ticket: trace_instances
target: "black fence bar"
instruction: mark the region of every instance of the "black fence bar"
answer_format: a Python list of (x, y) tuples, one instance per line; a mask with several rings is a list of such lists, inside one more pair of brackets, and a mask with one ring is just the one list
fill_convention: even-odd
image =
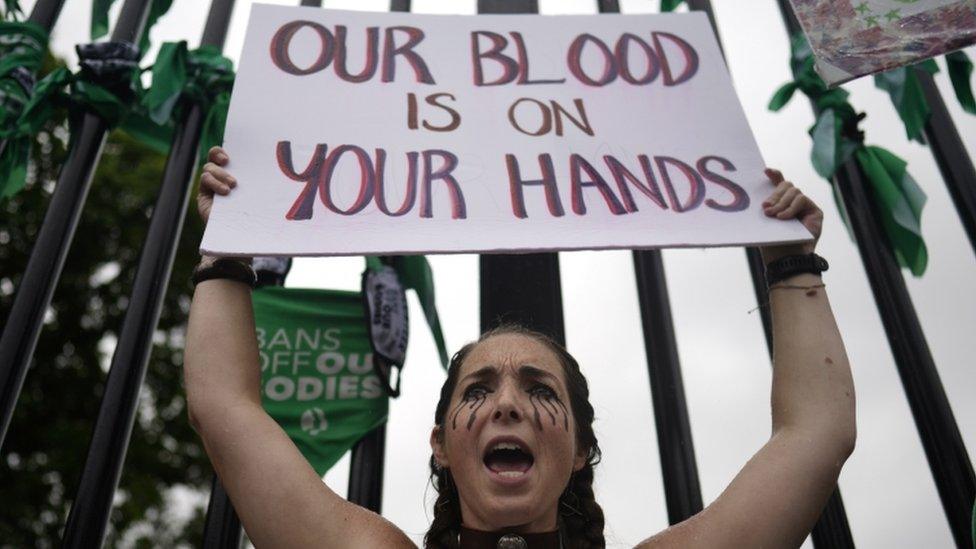
[(301, 0), (300, 5), (302, 6), (321, 7), (322, 5), (322, 0)]
[(38, 0), (34, 6), (28, 19), (29, 22), (42, 26), (49, 34), (59, 16), (65, 0)]
[(240, 521), (231, 503), (227, 493), (216, 474), (213, 474), (212, 487), (205, 522), (202, 547), (206, 549), (239, 549), (242, 537), (242, 530)]
[[(854, 544), (839, 488), (834, 489), (811, 533), (814, 546), (820, 549), (853, 548)], [(760, 250), (754, 246), (745, 249), (746, 258), (759, 308), (759, 312), (768, 352), (771, 358), (773, 354), (773, 340), (772, 319), (768, 304), (768, 289), (765, 276), (765, 265)], [(724, 51), (714, 11), (710, 0), (688, 0), (690, 9), (706, 12), (708, 16), (720, 48)]]
[[(59, 278), (90, 187), (92, 177), (109, 127), (96, 114), (84, 113), (76, 127), (66, 161), (63, 165), (42, 226), (39, 232), (0, 341), (0, 447), (4, 439), (37, 342), (45, 312)], [(142, 33), (148, 13), (149, 0), (126, 0), (111, 40), (137, 42)]]
[[(205, 113), (199, 105), (191, 104), (183, 121), (177, 126), (157, 199), (136, 273), (133, 289), (109, 372), (103, 397), (76, 498), (71, 508), (64, 534), (64, 547), (88, 547), (100, 545), (104, 537), (113, 498), (121, 473), (136, 412), (139, 394), (152, 348), (152, 341), (172, 269), (173, 262), (187, 207), (190, 189), (198, 158), (198, 149)], [(234, 0), (213, 0), (202, 44), (222, 48)]]
[(361, 438), (352, 449), (347, 499), (351, 502), (381, 514), (384, 471), (386, 422)]
[(701, 511), (703, 506), (686, 402), (661, 252), (656, 250), (632, 252), (634, 261), (651, 392), (669, 523), (676, 524)]
[[(558, 256), (554, 253), (516, 255), (481, 255), (480, 260), (480, 289), (481, 330), (486, 331), (501, 324), (514, 323), (548, 334), (561, 342), (565, 342), (565, 338)], [(478, 12), (482, 14), (538, 13), (537, 0), (478, 0)]]
[[(691, 431), (662, 257), (660, 250), (633, 251), (633, 257), (652, 401), (669, 523), (677, 524), (702, 510), (703, 505)], [(598, 0), (598, 8), (601, 13), (620, 13), (619, 0)]]
[(972, 247), (976, 252), (976, 171), (946, 106), (932, 75), (921, 69), (913, 70), (920, 81), (925, 99), (929, 106), (931, 114), (924, 127), (925, 135)]
[[(973, 500), (976, 495), (976, 477), (915, 310), (898, 265), (889, 245), (863, 175), (855, 161), (849, 160), (835, 175), (834, 182), (842, 197), (896, 364), (953, 537), (958, 546), (964, 547), (971, 543), (970, 532)], [(777, 0), (790, 36), (802, 31), (787, 0)]]

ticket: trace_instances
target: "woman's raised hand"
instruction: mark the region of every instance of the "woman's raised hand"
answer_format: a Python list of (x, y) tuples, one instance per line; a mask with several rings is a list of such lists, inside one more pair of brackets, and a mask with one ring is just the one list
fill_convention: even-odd
[(779, 170), (768, 168), (764, 171), (775, 187), (771, 195), (762, 204), (765, 215), (783, 220), (798, 219), (812, 235), (815, 240), (797, 244), (789, 244), (769, 246), (762, 248), (762, 254), (766, 264), (778, 258), (790, 255), (808, 254), (813, 252), (821, 234), (823, 222), (823, 212), (816, 204), (789, 181), (787, 181)]
[(237, 180), (223, 167), (227, 165), (229, 157), (225, 150), (219, 146), (214, 146), (208, 152), (208, 162), (204, 165), (200, 179), (199, 190), (197, 196), (197, 208), (204, 225), (207, 223), (215, 194), (228, 195), (237, 184)]

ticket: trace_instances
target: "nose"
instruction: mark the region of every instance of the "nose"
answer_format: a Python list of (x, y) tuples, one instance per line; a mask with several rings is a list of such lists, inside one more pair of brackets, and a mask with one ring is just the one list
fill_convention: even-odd
[(493, 421), (505, 423), (522, 421), (523, 413), (520, 402), (518, 389), (509, 383), (506, 383), (497, 390), (497, 395), (495, 409), (491, 417)]

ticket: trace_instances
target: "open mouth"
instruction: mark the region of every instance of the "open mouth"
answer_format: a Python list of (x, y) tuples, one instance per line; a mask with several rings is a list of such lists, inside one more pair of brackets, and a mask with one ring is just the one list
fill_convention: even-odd
[(516, 442), (499, 442), (490, 446), (483, 459), (484, 464), (489, 470), (505, 479), (518, 479), (525, 475), (534, 463), (534, 457), (528, 449)]

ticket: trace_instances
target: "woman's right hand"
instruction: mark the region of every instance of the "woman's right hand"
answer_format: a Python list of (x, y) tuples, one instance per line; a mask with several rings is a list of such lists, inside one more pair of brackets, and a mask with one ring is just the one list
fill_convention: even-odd
[(199, 190), (197, 196), (197, 208), (202, 221), (206, 226), (214, 198), (214, 194), (227, 195), (236, 187), (237, 181), (223, 166), (227, 165), (229, 157), (226, 151), (221, 146), (214, 146), (208, 152), (208, 162), (204, 165), (200, 179)]

